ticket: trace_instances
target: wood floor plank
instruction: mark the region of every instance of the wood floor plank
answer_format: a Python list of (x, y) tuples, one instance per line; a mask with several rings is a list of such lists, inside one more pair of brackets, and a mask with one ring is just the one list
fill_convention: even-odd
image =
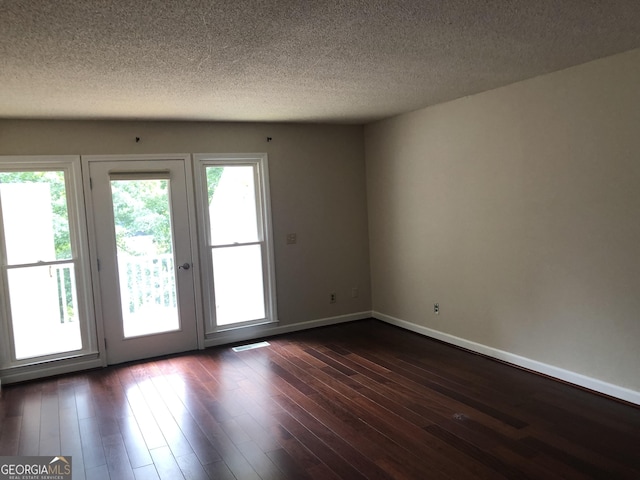
[[(282, 390), (283, 394), (272, 396), (273, 400), (284, 410), (288, 412), (326, 445), (331, 445), (333, 450), (351, 464), (356, 465), (359, 472), (368, 478), (385, 478), (386, 476), (373, 462), (346, 442), (324, 424), (316, 421), (314, 416), (290, 399), (287, 395), (295, 396), (297, 391), (304, 399), (308, 394), (316, 392), (310, 387), (301, 389), (302, 381), (297, 379), (291, 383), (295, 376), (276, 363), (272, 361), (269, 366), (263, 367), (278, 375), (272, 379)], [(243, 352), (243, 358), (246, 362), (250, 362), (251, 351)], [(254, 370), (259, 368), (254, 362)]]
[(74, 386), (74, 390), (78, 419), (95, 417), (95, 410), (92, 398), (91, 388), (89, 383), (85, 384)]
[(0, 456), (13, 456), (18, 455), (20, 433), (22, 422), (22, 416), (12, 416), (4, 419), (0, 433)]
[(150, 411), (142, 393), (137, 385), (127, 389), (127, 396), (130, 406), (139, 428), (143, 436), (146, 445), (149, 450), (159, 448), (167, 445), (166, 441), (155, 419)]
[[(318, 456), (309, 447), (305, 445), (296, 437), (289, 432), (278, 422), (278, 425), (273, 427), (273, 434), (282, 446), (282, 448), (277, 450), (271, 450), (266, 454), (280, 467), (282, 466), (272, 457), (272, 453), (281, 451), (285, 452), (294, 461), (296, 466), (302, 471), (307, 472), (318, 470), (322, 465), (326, 466)], [(293, 466), (288, 466), (287, 470), (293, 470)], [(328, 467), (323, 470), (330, 470)], [(279, 458), (285, 455), (281, 455)]]
[(238, 449), (234, 446), (231, 446), (222, 452), (225, 463), (234, 476), (238, 479), (257, 480), (261, 479), (256, 471)]
[(279, 441), (264, 429), (251, 414), (245, 414), (234, 418), (237, 425), (248, 435), (249, 439), (255, 442), (260, 447), (263, 452), (267, 453), (272, 451), (281, 449), (282, 447)]
[(159, 480), (160, 478), (156, 470), (155, 465), (152, 464), (144, 466), (138, 467), (133, 469), (135, 480)]
[(223, 460), (209, 464), (203, 466), (205, 470), (211, 479), (222, 480), (236, 480), (236, 478)]
[(262, 480), (277, 480), (290, 478), (285, 472), (281, 471), (261, 449), (254, 441), (247, 441), (238, 445), (239, 450)]
[(144, 397), (150, 412), (153, 416), (174, 456), (177, 457), (194, 453), (192, 448), (176, 421), (167, 408), (151, 380), (139, 384), (139, 387)]
[[(419, 383), (404, 377), (386, 374), (381, 375), (370, 369), (371, 362), (353, 353), (340, 360), (359, 373), (352, 378), (370, 389), (377, 398), (382, 394), (400, 403), (407, 409), (421, 416), (427, 424), (434, 423), (451, 418), (464, 412), (468, 418), (473, 410), (473, 418), (492, 429), (512, 437), (517, 430), (501, 421), (474, 409), (467, 405), (440, 393), (426, 389)], [(405, 411), (393, 409), (401, 414)]]
[(20, 416), (22, 416), (23, 412), (24, 399), (28, 396), (22, 393), (26, 388), (22, 385), (9, 388), (0, 389), (0, 426), (1, 426), (5, 418)]
[(84, 418), (79, 420), (79, 426), (81, 438), (83, 456), (83, 460), (85, 465), (85, 469), (106, 465), (106, 461), (99, 426), (95, 418)]
[(319, 464), (306, 471), (312, 479), (319, 480), (333, 480), (341, 478), (332, 470), (328, 466), (324, 464)]
[[(256, 389), (254, 383), (247, 380), (246, 383), (242, 383), (242, 388), (245, 393), (243, 400), (247, 406), (247, 410), (251, 412), (250, 416), (257, 426), (253, 428), (246, 427), (254, 440), (271, 458), (270, 453), (274, 451), (284, 450), (294, 460), (302, 471), (308, 471), (315, 468), (323, 462), (310, 450), (306, 447), (279, 422), (275, 416), (269, 413), (258, 403), (253, 399)], [(241, 420), (242, 416), (237, 418)]]
[(184, 476), (171, 450), (168, 446), (163, 446), (150, 451), (158, 475), (161, 480), (175, 480), (184, 479)]
[(136, 420), (133, 416), (118, 419), (118, 424), (132, 469), (137, 469), (141, 467), (147, 466), (153, 463), (152, 459)]
[(200, 382), (186, 377), (184, 379), (172, 378), (167, 379), (170, 385), (174, 382), (179, 385), (189, 384), (190, 388), (186, 389), (180, 398), (187, 409), (200, 426), (203, 432), (215, 450), (222, 458), (232, 473), (239, 478), (259, 479), (259, 477), (216, 420), (217, 413), (213, 413), (211, 402), (207, 397), (207, 391)]
[(285, 412), (281, 412), (277, 417), (279, 422), (296, 437), (296, 439), (310, 451), (314, 453), (322, 462), (340, 478), (351, 479), (363, 479), (367, 478), (363, 475), (346, 460), (326, 444), (312, 432), (294, 418)]
[[(360, 450), (377, 464), (385, 464), (395, 478), (400, 475), (407, 476), (418, 476), (421, 472), (416, 467), (418, 458), (392, 441), (387, 437), (364, 421), (359, 416), (353, 415), (353, 411), (336, 401), (340, 394), (339, 390), (333, 390), (327, 385), (322, 385), (320, 378), (307, 378), (308, 382), (316, 387), (319, 393), (307, 397), (296, 397), (297, 403), (308, 411), (315, 411), (314, 416), (322, 420), (324, 424), (343, 439)], [(308, 372), (314, 372), (321, 378), (324, 372), (311, 368)], [(329, 393), (329, 397), (321, 393), (324, 391)]]
[(129, 460), (122, 436), (119, 434), (114, 434), (102, 438), (103, 445), (107, 467), (111, 478), (125, 480), (134, 480), (134, 475)]
[[(326, 470), (314, 461), (316, 459), (341, 478), (365, 478), (358, 471), (337, 453), (328, 446), (287, 411), (282, 408), (274, 399), (280, 393), (273, 391), (271, 396), (253, 396), (258, 403), (276, 423), (273, 428), (274, 432), (278, 435), (281, 443), (286, 446), (291, 438), (296, 442), (292, 445), (301, 445), (300, 452), (306, 455), (303, 457), (296, 457), (301, 464), (315, 471), (321, 471)], [(271, 385), (261, 376), (247, 367), (247, 377), (254, 389), (265, 382), (265, 388), (271, 392)], [(251, 387), (247, 386), (247, 390), (251, 392)], [(299, 458), (304, 458), (304, 462)]]
[(60, 434), (59, 399), (58, 397), (57, 386), (54, 382), (49, 382), (42, 392), (40, 422), (40, 430), (39, 455), (54, 456), (61, 455)]
[(629, 405), (429, 339), (374, 320), (366, 320), (273, 337), (265, 348), (236, 352), (226, 346), (3, 387), (0, 397), (0, 455), (64, 454), (73, 458), (74, 478), (92, 480), (210, 478), (250, 480), (283, 479), (488, 479), (511, 478), (555, 480), (597, 478), (634, 480), (640, 478), (640, 407)]
[(282, 471), (285, 477), (298, 480), (303, 480), (311, 478), (298, 464), (285, 449), (279, 449), (275, 450), (271, 450), (266, 454), (273, 463), (275, 465)]
[(72, 467), (72, 478), (80, 480), (85, 478), (84, 461), (84, 456), (77, 409), (75, 403), (75, 390), (72, 386), (68, 392), (73, 400), (61, 401), (59, 413), (60, 422), (59, 426), (60, 430), (60, 438), (61, 454), (64, 456), (70, 456), (73, 458)]
[(497, 473), (505, 478), (528, 478), (525, 473), (510, 465), (504, 463), (498, 458), (470, 443), (448, 432), (437, 425), (425, 426), (425, 430), (448, 443), (456, 449), (486, 465)]
[(539, 438), (529, 437), (522, 439), (522, 442), (539, 453), (554, 459), (564, 464), (585, 475), (595, 475), (601, 478), (609, 477), (612, 478), (634, 478), (638, 474), (620, 464), (593, 452), (580, 449), (561, 440), (554, 445), (548, 436), (544, 435), (545, 441), (540, 440)]
[(408, 366), (396, 359), (391, 359), (385, 355), (377, 353), (363, 353), (363, 355), (391, 369), (395, 373), (411, 379), (417, 383), (424, 386), (449, 398), (453, 399), (474, 409), (484, 413), (516, 428), (524, 428), (527, 424), (525, 421), (503, 412), (490, 405), (471, 397), (467, 394), (453, 389), (426, 377), (417, 367)]
[(112, 480), (109, 474), (108, 468), (105, 463), (103, 465), (87, 468), (85, 472), (86, 474), (86, 478), (92, 480)]
[(29, 455), (27, 456), (39, 455), (41, 419), (42, 393), (40, 388), (32, 390), (25, 399), (23, 407), (23, 413), (20, 431), (20, 437), (18, 451), (18, 455)]
[[(471, 470), (477, 477), (483, 473), (487, 479), (491, 476), (491, 472), (482, 472), (482, 466), (458, 459), (458, 464), (448, 463), (442, 459), (441, 452), (434, 450), (433, 442), (415, 425), (398, 416), (395, 411), (386, 409), (370, 399), (352, 390), (354, 382), (353, 378), (336, 372), (335, 377), (322, 370), (311, 368), (306, 370), (307, 376), (301, 372), (297, 373), (317, 389), (320, 394), (311, 396), (315, 401), (331, 414), (326, 421), (330, 421), (334, 417), (341, 421), (330, 424), (331, 428), (353, 444), (357, 445), (369, 457), (375, 458), (378, 464), (383, 464), (394, 476), (415, 477), (424, 475), (424, 458), (418, 458), (416, 454), (425, 456), (431, 459), (431, 470), (440, 468), (441, 476), (447, 471), (454, 471), (461, 467)], [(420, 450), (405, 448), (403, 442), (398, 440), (408, 436), (411, 443), (415, 437), (424, 439)], [(362, 419), (354, 419), (350, 412), (357, 411)], [(351, 436), (345, 428), (348, 424), (354, 429)], [(378, 423), (377, 431), (370, 428), (371, 422)], [(376, 447), (380, 444), (384, 445), (384, 449), (381, 453)], [(455, 460), (456, 452), (450, 452), (448, 456)], [(367, 448), (367, 440), (374, 441)], [(457, 471), (457, 476), (465, 472)], [(384, 427), (384, 422), (389, 424)], [(376, 420), (385, 418), (388, 420)]]
[(490, 450), (485, 451), (485, 453), (493, 454), (499, 459), (507, 465), (515, 467), (524, 472), (528, 478), (550, 480), (565, 480), (561, 471), (546, 463), (544, 458), (538, 455), (531, 459), (524, 459), (510, 450), (506, 449), (501, 446), (498, 446)]
[(197, 456), (194, 453), (175, 458), (181, 471), (186, 480), (208, 480), (209, 476), (202, 466)]
[(221, 459), (220, 455), (202, 430), (197, 420), (191, 414), (171, 387), (166, 381), (163, 376), (153, 378), (154, 384), (163, 401), (184, 435), (202, 465), (214, 462)]

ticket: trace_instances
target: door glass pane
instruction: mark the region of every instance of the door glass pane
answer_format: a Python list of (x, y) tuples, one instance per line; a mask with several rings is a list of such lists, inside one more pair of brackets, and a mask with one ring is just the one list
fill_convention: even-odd
[(236, 243), (247, 243), (259, 241), (256, 207), (256, 197), (254, 181), (254, 168), (250, 166), (211, 166), (206, 168), (211, 245), (228, 245)]
[(176, 330), (180, 328), (177, 302), (169, 194), (169, 179), (145, 179), (143, 180), (111, 180), (111, 186), (115, 225), (119, 279), (124, 336), (131, 337)]
[(73, 263), (45, 266), (24, 267), (7, 270), (15, 351), (17, 360), (82, 349), (82, 345), (76, 293), (75, 275)]
[(8, 265), (35, 263), (39, 261), (67, 260), (72, 259), (64, 172), (60, 171), (38, 172), (0, 172), (0, 190), (7, 260)]
[(214, 248), (212, 254), (217, 325), (222, 326), (242, 322), (261, 319), (265, 317), (265, 310), (261, 245), (249, 245), (245, 246)]

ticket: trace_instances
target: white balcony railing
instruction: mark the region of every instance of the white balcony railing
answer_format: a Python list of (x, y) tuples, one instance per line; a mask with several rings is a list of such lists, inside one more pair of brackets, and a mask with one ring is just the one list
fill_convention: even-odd
[[(143, 306), (152, 304), (161, 307), (176, 308), (177, 304), (173, 256), (169, 254), (161, 255), (140, 257), (136, 256), (123, 256), (118, 258), (118, 264), (120, 284), (120, 291), (124, 313), (133, 314), (137, 313)], [(76, 306), (75, 297), (75, 277), (72, 273), (73, 264), (51, 266), (49, 274), (56, 280), (58, 292), (59, 310), (59, 323), (67, 323), (74, 320)]]
[(169, 254), (150, 256), (118, 256), (118, 263), (121, 299), (124, 314), (135, 314), (144, 306), (152, 305), (174, 309), (177, 304), (173, 255)]

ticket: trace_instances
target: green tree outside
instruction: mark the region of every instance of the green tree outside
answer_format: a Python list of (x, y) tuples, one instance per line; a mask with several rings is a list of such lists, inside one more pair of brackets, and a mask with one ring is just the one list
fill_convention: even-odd
[[(169, 187), (170, 182), (166, 180), (151, 180), (129, 181), (112, 181), (112, 190), (116, 228), (116, 239), (118, 250), (134, 255), (149, 254), (149, 252), (136, 251), (128, 239), (137, 236), (152, 236), (155, 254), (166, 254), (172, 252), (170, 219)], [(14, 184), (45, 183), (49, 185), (51, 198), (53, 239), (56, 260), (72, 260), (65, 177), (63, 171), (12, 171), (0, 173), (0, 184)], [(225, 167), (206, 167), (208, 204), (210, 204)], [(58, 283), (64, 282), (64, 291), (69, 293), (66, 299), (60, 299), (60, 308), (65, 308), (72, 313), (73, 307), (70, 272), (66, 271), (62, 279), (58, 279)], [(63, 291), (61, 284), (58, 291)]]

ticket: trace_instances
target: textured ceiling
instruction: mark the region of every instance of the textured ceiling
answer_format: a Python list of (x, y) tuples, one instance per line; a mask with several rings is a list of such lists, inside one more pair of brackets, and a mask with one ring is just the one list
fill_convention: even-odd
[(616, 53), (640, 47), (640, 0), (421, 0), (393, 1), (373, 0), (331, 1), (293, 0), (271, 1), (229, 0), (0, 0), (0, 118), (161, 119), (364, 123), (507, 84)]

